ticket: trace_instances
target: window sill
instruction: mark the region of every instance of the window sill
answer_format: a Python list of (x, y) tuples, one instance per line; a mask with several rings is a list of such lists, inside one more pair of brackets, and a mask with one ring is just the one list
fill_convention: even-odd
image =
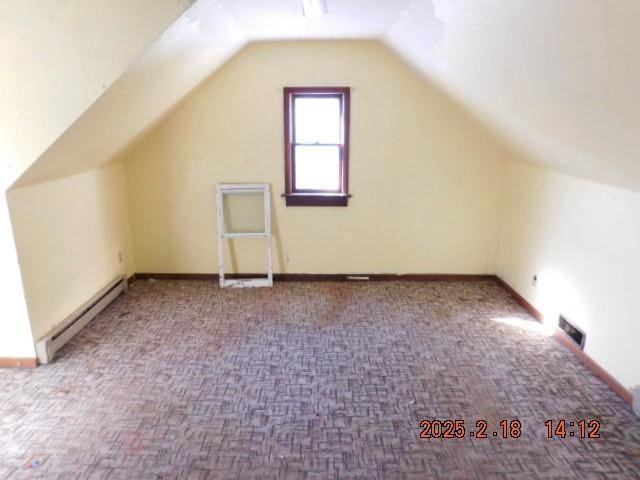
[(294, 194), (283, 194), (283, 196), (286, 200), (286, 206), (307, 206), (330, 207), (346, 207), (348, 204), (348, 200), (351, 195), (345, 194), (306, 194), (296, 193)]

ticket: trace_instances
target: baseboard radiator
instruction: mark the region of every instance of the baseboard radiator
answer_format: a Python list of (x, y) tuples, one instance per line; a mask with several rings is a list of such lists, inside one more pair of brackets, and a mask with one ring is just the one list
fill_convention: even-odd
[(116, 298), (122, 293), (127, 290), (128, 284), (126, 277), (122, 276), (115, 279), (97, 293), (89, 300), (73, 313), (36, 342), (36, 351), (39, 363), (44, 364), (49, 363), (61, 348)]

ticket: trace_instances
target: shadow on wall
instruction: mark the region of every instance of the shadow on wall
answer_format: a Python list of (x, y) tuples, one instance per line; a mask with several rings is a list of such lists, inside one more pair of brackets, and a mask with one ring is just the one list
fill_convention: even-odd
[(34, 338), (39, 338), (63, 320), (118, 275), (134, 273), (127, 214), (125, 181), (122, 166), (116, 165), (66, 178), (9, 191), (9, 203)]

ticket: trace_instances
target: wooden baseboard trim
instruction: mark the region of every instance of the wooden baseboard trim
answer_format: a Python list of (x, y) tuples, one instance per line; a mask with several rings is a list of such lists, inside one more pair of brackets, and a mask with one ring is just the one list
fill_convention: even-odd
[(0, 368), (35, 368), (37, 365), (37, 358), (0, 358)]
[(312, 282), (327, 281), (342, 282), (349, 281), (399, 281), (422, 282), (483, 281), (489, 281), (496, 278), (492, 275), (466, 274), (276, 274), (273, 279), (277, 281), (300, 282)]
[(134, 274), (130, 276), (127, 278), (127, 282), (128, 286), (131, 286), (137, 279), (137, 277), (135, 273)]
[(521, 306), (533, 317), (538, 321), (542, 323), (544, 319), (543, 315), (531, 304), (522, 296), (501, 278), (497, 276), (495, 278), (497, 283), (513, 297), (517, 302)]
[[(591, 357), (583, 351), (562, 331), (557, 329), (554, 335), (554, 339), (559, 343), (568, 349), (594, 374), (603, 381), (621, 398), (628, 404), (632, 404), (633, 400), (633, 393), (618, 381), (602, 367)], [(496, 276), (496, 282), (503, 288), (533, 317), (540, 322), (544, 322), (544, 316), (531, 304), (502, 279)]]
[(567, 348), (590, 370), (598, 377), (602, 380), (621, 398), (627, 403), (631, 405), (633, 402), (633, 392), (620, 383), (591, 357), (583, 351), (562, 331), (560, 330), (555, 332), (554, 337), (558, 342)]
[[(329, 281), (334, 282), (357, 281), (366, 278), (370, 281), (407, 281), (430, 282), (453, 281), (495, 281), (496, 277), (494, 275), (484, 274), (274, 274), (274, 281), (293, 282), (324, 282)], [(218, 274), (188, 274), (184, 273), (180, 274), (170, 273), (136, 273), (134, 276), (136, 280), (146, 280), (150, 279), (165, 280), (208, 280), (217, 282), (219, 278)], [(261, 274), (230, 274), (226, 276), (231, 279), (248, 278), (256, 278)]]
[(172, 273), (135, 273), (135, 280), (148, 280), (152, 279), (159, 280), (208, 280), (218, 282), (218, 274), (190, 274), (184, 273), (180, 274)]

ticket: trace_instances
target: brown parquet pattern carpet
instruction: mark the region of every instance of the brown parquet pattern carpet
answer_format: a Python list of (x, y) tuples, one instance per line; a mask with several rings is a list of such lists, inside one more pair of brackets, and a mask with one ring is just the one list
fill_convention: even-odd
[[(223, 291), (206, 281), (139, 281), (68, 345), (54, 363), (31, 370), (0, 370), (0, 478), (95, 479), (522, 479), (640, 479), (640, 421), (622, 401), (554, 340), (526, 327), (535, 325), (523, 310), (493, 282), (278, 283), (273, 289)], [(574, 421), (595, 419), (601, 422), (600, 439), (546, 438), (546, 419)], [(461, 419), (466, 423), (464, 439), (419, 438), (421, 419)], [(494, 437), (501, 420), (519, 419), (523, 427), (521, 438)], [(488, 439), (470, 437), (479, 419), (487, 420)]]

